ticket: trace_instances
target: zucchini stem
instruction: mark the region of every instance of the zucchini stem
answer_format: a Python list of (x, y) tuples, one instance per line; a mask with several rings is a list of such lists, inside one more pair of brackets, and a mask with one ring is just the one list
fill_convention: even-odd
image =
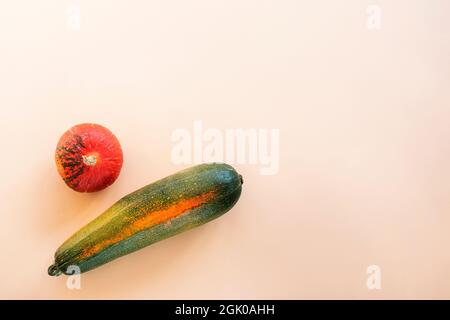
[(62, 272), (61, 272), (56, 264), (51, 265), (48, 269), (48, 274), (51, 276), (58, 276), (62, 274)]

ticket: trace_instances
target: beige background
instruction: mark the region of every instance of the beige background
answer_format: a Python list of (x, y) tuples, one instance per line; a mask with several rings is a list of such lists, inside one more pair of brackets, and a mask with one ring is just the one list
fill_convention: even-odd
[[(449, 0), (341, 1), (194, 0), (134, 1), (15, 1), (0, 3), (0, 131), (1, 135), (0, 226), (0, 298), (74, 299), (85, 298), (175, 299), (180, 298), (346, 298), (450, 298), (450, 43)], [(235, 165), (246, 178), (242, 198), (232, 212), (202, 227), (157, 244), (82, 276), (82, 290), (67, 290), (64, 277), (50, 278), (46, 273), (56, 247), (71, 234), (125, 194), (182, 168), (170, 162), (171, 134), (176, 128), (192, 128), (193, 121), (199, 119), (209, 128), (280, 128), (280, 172), (274, 176), (261, 176), (256, 165)], [(58, 137), (72, 125), (82, 122), (97, 122), (109, 127), (121, 140), (126, 160), (119, 180), (104, 192), (89, 195), (73, 193), (58, 177), (52, 158)], [(366, 28), (366, 7), (376, 3), (382, 8), (382, 30), (373, 32)], [(382, 269), (382, 290), (368, 290), (366, 268), (374, 263)], [(77, 31), (66, 28), (68, 5), (81, 5), (81, 29)]]

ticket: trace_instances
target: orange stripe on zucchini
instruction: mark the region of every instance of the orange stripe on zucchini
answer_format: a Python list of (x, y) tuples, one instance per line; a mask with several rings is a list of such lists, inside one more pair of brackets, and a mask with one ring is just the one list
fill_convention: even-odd
[(172, 205), (165, 209), (149, 212), (142, 217), (132, 222), (130, 226), (124, 229), (114, 237), (103, 241), (93, 246), (84, 249), (81, 254), (81, 258), (84, 259), (92, 256), (104, 249), (130, 237), (139, 232), (161, 223), (169, 222), (173, 219), (209, 201), (215, 194), (214, 190), (195, 197), (182, 200)]

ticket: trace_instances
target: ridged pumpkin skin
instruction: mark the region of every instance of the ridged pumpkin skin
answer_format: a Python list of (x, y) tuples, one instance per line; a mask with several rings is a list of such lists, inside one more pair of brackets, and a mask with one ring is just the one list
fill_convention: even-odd
[(238, 200), (241, 193), (242, 177), (230, 165), (213, 163), (198, 165), (182, 171), (146, 186), (124, 197), (103, 213), (68, 239), (55, 253), (55, 264), (51, 266), (48, 271), (49, 275), (56, 276), (62, 273), (68, 274), (67, 269), (71, 266), (78, 266), (81, 272), (85, 272), (154, 243), (203, 224), (220, 216), (230, 210)]

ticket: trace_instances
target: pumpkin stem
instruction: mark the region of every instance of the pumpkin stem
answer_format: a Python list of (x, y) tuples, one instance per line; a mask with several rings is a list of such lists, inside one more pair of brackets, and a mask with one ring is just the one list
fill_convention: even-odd
[(48, 269), (48, 274), (51, 276), (58, 276), (62, 274), (62, 272), (61, 272), (56, 264), (51, 265)]
[(82, 156), (84, 164), (88, 165), (89, 166), (95, 166), (97, 162), (97, 157), (94, 155), (87, 155), (89, 156), (84, 155)]

